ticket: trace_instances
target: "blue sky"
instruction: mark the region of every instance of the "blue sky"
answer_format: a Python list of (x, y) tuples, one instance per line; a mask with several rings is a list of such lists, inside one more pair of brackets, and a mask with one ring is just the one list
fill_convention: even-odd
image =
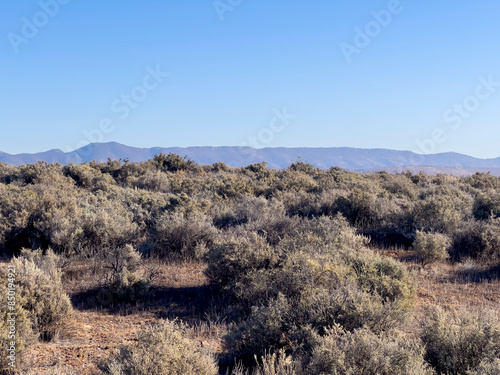
[(115, 141), (138, 147), (181, 146), (328, 147), (388, 148), (426, 153), (453, 151), (486, 158), (500, 156), (500, 29), (498, 25), (499, 3), (487, 0), (443, 2), (399, 0), (386, 1), (282, 0), (160, 1), (26, 0), (22, 1), (3, 1), (0, 6), (0, 121), (1, 127), (0, 150), (8, 153), (35, 152), (56, 148), (68, 151), (93, 141)]

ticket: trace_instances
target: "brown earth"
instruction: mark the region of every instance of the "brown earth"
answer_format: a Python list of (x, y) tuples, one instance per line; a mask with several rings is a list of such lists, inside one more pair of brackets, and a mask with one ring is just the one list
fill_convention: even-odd
[[(205, 265), (201, 263), (183, 263), (171, 265), (162, 265), (157, 268), (154, 285), (157, 290), (157, 294), (153, 302), (147, 305), (121, 307), (117, 310), (89, 308), (77, 298), (92, 282), (67, 282), (67, 290), (72, 296), (76, 307), (73, 315), (65, 324), (62, 330), (63, 334), (52, 343), (40, 343), (32, 349), (24, 364), (26, 374), (83, 374), (99, 374), (97, 364), (118, 349), (120, 345), (130, 343), (136, 340), (136, 334), (141, 325), (153, 322), (161, 318), (179, 318), (192, 324), (195, 328), (196, 335), (192, 339), (199, 341), (200, 345), (208, 348), (215, 353), (222, 352), (222, 337), (226, 328), (223, 323), (210, 320), (208, 312), (211, 297), (206, 278), (203, 273)], [(415, 336), (420, 333), (420, 323), (427, 307), (439, 305), (451, 313), (465, 309), (479, 312), (483, 309), (500, 310), (500, 280), (471, 282), (458, 273), (464, 266), (445, 263), (422, 269), (406, 251), (380, 251), (386, 255), (402, 260), (413, 273), (417, 286), (415, 312), (403, 330)]]

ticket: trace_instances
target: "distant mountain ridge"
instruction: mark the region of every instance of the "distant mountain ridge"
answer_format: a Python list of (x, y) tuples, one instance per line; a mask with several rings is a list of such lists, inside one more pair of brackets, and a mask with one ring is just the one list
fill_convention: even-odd
[(270, 168), (285, 168), (299, 159), (320, 168), (325, 169), (335, 166), (350, 170), (359, 170), (365, 172), (371, 172), (379, 170), (387, 170), (391, 172), (400, 172), (406, 170), (417, 172), (421, 170), (427, 173), (450, 173), (460, 175), (471, 174), (475, 171), (490, 172), (495, 175), (500, 175), (500, 158), (481, 159), (453, 152), (436, 154), (422, 155), (407, 151), (401, 151), (385, 149), (365, 149), (344, 147), (326, 148), (269, 148), (255, 149), (248, 147), (190, 147), (184, 148), (174, 147), (164, 148), (160, 147), (146, 148), (129, 147), (115, 142), (108, 143), (94, 143), (74, 151), (66, 153), (57, 149), (39, 153), (11, 155), (0, 151), (0, 162), (17, 165), (35, 163), (39, 161), (45, 161), (51, 163), (58, 162), (63, 164), (89, 162), (93, 160), (98, 161), (105, 161), (109, 158), (116, 159), (128, 159), (132, 162), (139, 162), (152, 158), (156, 154), (162, 153), (167, 154), (171, 152), (191, 159), (200, 164), (212, 164), (219, 161), (224, 162), (228, 165), (237, 167), (265, 161)]

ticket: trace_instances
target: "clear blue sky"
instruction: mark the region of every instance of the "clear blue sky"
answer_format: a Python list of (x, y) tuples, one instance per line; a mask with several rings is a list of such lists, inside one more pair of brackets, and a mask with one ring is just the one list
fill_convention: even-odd
[[(1, 1), (0, 8), (0, 150), (8, 153), (35, 152), (56, 148), (68, 151), (93, 140), (114, 141), (137, 147), (252, 145), (259, 147), (339, 147), (386, 148), (424, 152), (456, 151), (478, 157), (500, 157), (500, 83), (500, 50), (499, 3), (491, 0), (438, 2), (429, 0), (373, 1), (308, 0), (134, 1), (60, 0), (57, 10), (53, 0)], [(285, 110), (290, 118), (284, 122), (274, 113)], [(158, 69), (166, 74), (154, 77), (149, 71)], [(358, 31), (371, 34), (362, 39)]]

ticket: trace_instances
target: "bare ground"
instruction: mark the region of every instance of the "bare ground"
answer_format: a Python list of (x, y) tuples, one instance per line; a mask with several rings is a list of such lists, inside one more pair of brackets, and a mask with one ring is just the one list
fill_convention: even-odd
[[(156, 265), (154, 279), (155, 299), (143, 305), (100, 308), (93, 307), (86, 302), (90, 290), (98, 284), (88, 271), (77, 265), (73, 266), (75, 275), (67, 279), (66, 287), (73, 300), (75, 311), (71, 319), (67, 320), (61, 330), (62, 334), (54, 342), (37, 344), (30, 352), (24, 363), (25, 374), (99, 374), (97, 364), (118, 349), (120, 345), (130, 343), (136, 340), (136, 334), (141, 325), (153, 322), (162, 318), (178, 318), (191, 324), (195, 329), (195, 335), (191, 338), (198, 341), (200, 345), (215, 353), (222, 352), (222, 338), (227, 329), (225, 323), (220, 320), (212, 306), (213, 296), (203, 272), (205, 268), (204, 263), (189, 262), (167, 265)], [(405, 332), (418, 337), (420, 330), (420, 323), (427, 307), (440, 306), (453, 314), (463, 309), (480, 313), (483, 309), (500, 311), (500, 280), (497, 278), (478, 280), (463, 275), (465, 265), (453, 265), (445, 263), (422, 269), (407, 251), (394, 251), (379, 251), (403, 261), (413, 273), (417, 286), (417, 292), (414, 313), (404, 328)]]

